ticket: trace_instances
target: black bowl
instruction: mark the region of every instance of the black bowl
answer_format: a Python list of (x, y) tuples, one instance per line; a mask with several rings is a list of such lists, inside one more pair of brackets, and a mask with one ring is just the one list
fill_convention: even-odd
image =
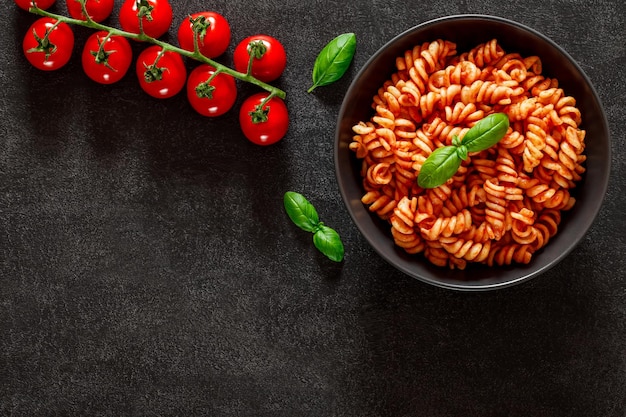
[[(541, 33), (513, 21), (498, 17), (481, 15), (460, 15), (441, 18), (423, 23), (395, 37), (371, 57), (355, 77), (346, 94), (338, 116), (334, 153), (335, 166), (339, 189), (348, 211), (359, 230), (373, 248), (394, 267), (410, 276), (430, 284), (456, 290), (489, 290), (501, 288), (526, 281), (543, 273), (564, 259), (583, 238), (599, 212), (608, 184), (611, 157), (608, 124), (598, 96), (589, 79), (570, 55)], [(403, 55), (404, 51), (420, 43), (442, 39), (456, 42), (458, 52), (468, 51), (475, 46), (496, 37), (507, 53), (518, 52), (524, 56), (537, 55), (542, 59), (544, 75), (557, 78), (566, 94), (575, 98), (583, 119), (582, 129), (586, 130), (586, 172), (573, 193), (577, 201), (573, 209), (564, 213), (558, 232), (543, 249), (534, 254), (530, 264), (492, 267), (471, 264), (464, 270), (452, 270), (431, 265), (422, 255), (409, 255), (394, 244), (388, 224), (369, 211), (360, 200), (364, 193), (360, 173), (360, 162), (349, 148), (353, 135), (352, 126), (360, 121), (369, 120), (373, 113), (371, 102), (376, 92), (395, 70), (395, 58)]]

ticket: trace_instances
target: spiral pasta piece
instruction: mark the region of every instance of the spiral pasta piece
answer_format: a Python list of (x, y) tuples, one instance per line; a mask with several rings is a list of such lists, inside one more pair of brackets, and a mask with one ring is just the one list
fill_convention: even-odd
[(483, 44), (481, 44), (472, 49), (467, 54), (461, 54), (461, 60), (467, 60), (474, 63), (480, 67), (485, 67), (495, 62), (506, 54), (495, 38)]
[(406, 197), (402, 197), (394, 209), (392, 214), (389, 220), (392, 226), (392, 234), (395, 244), (404, 249), (407, 253), (414, 254), (424, 251), (425, 247), (424, 241), (415, 229), (415, 224), (413, 220), (417, 204), (416, 197), (410, 200)]
[(370, 191), (363, 196), (361, 201), (365, 204), (369, 206), (369, 210), (376, 213), (379, 216), (384, 219), (388, 218), (390, 216), (397, 204), (397, 201), (390, 197), (386, 195), (376, 191)]
[(459, 234), (470, 229), (472, 224), (471, 214), (470, 214), (469, 210), (464, 210), (451, 217), (437, 217), (434, 222), (422, 222), (420, 225), (420, 231), (426, 240), (436, 240), (440, 237), (449, 237), (455, 234)]
[(496, 246), (490, 253), (490, 254), (486, 261), (489, 266), (500, 265), (500, 266), (509, 265), (513, 263), (528, 264), (530, 261), (534, 252), (532, 245), (516, 244), (500, 245)]
[(443, 249), (452, 255), (457, 258), (461, 258), (467, 261), (476, 262), (482, 262), (488, 258), (491, 250), (491, 240), (487, 240), (483, 242), (477, 242), (457, 237), (442, 237), (440, 240)]
[(497, 181), (491, 179), (485, 182), (484, 187), (486, 194), (486, 220), (491, 226), (494, 232), (495, 237), (498, 241), (503, 236), (507, 228), (506, 220), (507, 204), (505, 187), (497, 183)]
[(461, 101), (466, 104), (469, 103), (484, 102), (488, 104), (500, 104), (502, 105), (511, 104), (513, 97), (521, 95), (524, 90), (520, 87), (513, 88), (505, 85), (501, 85), (493, 81), (488, 81), (478, 80), (467, 86), (463, 86), (461, 93)]
[(543, 151), (546, 146), (547, 132), (547, 123), (543, 120), (533, 116), (530, 116), (526, 122), (526, 146), (523, 154), (524, 170), (527, 172), (532, 172), (535, 167), (540, 164), (543, 156)]

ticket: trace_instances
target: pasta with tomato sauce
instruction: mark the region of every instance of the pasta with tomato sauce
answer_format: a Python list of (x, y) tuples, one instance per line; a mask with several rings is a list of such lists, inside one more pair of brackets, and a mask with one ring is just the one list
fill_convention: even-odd
[[(571, 209), (576, 202), (571, 192), (585, 170), (585, 131), (581, 129), (581, 115), (574, 98), (566, 95), (556, 79), (543, 75), (541, 60), (536, 56), (524, 57), (517, 53), (506, 52), (495, 38), (459, 54), (456, 43), (440, 40), (419, 44), (396, 59), (396, 70), (371, 99), (374, 116), (353, 126), (354, 135), (350, 147), (362, 164), (364, 194), (362, 200), (369, 210), (389, 223), (394, 243), (411, 255), (421, 253), (434, 265), (464, 270), (468, 263), (481, 263), (489, 266), (528, 262), (557, 233), (563, 211)], [(510, 123), (507, 133), (497, 144), (486, 150), (469, 154), (454, 176), (441, 186), (431, 189), (421, 189), (416, 181), (422, 164), (435, 149), (452, 144), (453, 137), (462, 138), (471, 127), (486, 116), (497, 112), (506, 113)]]

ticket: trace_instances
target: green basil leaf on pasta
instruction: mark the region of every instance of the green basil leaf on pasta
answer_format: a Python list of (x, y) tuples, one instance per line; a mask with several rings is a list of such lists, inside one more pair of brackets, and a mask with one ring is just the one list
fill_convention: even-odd
[(315, 232), (317, 229), (320, 222), (318, 214), (315, 208), (305, 197), (298, 193), (290, 191), (284, 194), (284, 206), (287, 213), (293, 223), (302, 229), (309, 232)]
[(313, 237), (314, 244), (317, 249), (333, 261), (338, 262), (342, 262), (344, 255), (344, 247), (340, 237), (335, 230), (327, 226), (321, 224)]
[(499, 142), (505, 135), (509, 127), (509, 120), (507, 115), (503, 113), (494, 113), (478, 121), (465, 135), (460, 143), (466, 146), (468, 152), (478, 152), (489, 148)]
[(313, 85), (307, 90), (310, 94), (317, 87), (330, 84), (338, 80), (344, 75), (353, 59), (356, 49), (356, 35), (353, 33), (345, 33), (338, 36), (328, 43), (322, 50), (317, 57), (313, 68), (312, 75)]
[(443, 184), (456, 173), (462, 161), (457, 152), (457, 146), (446, 146), (435, 149), (424, 162), (420, 170), (418, 177), (418, 185), (423, 188), (434, 188)]

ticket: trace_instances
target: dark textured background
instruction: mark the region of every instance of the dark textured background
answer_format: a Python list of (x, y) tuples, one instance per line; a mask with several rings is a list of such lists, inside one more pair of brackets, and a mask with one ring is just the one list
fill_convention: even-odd
[[(288, 136), (279, 144), (265, 149), (249, 144), (240, 134), (234, 113), (212, 121), (194, 114), (182, 95), (165, 101), (153, 100), (140, 90), (132, 73), (116, 86), (98, 86), (83, 75), (77, 55), (90, 30), (77, 28), (74, 60), (59, 72), (45, 74), (30, 67), (19, 50), (23, 34), (35, 18), (7, 1), (0, 15), (0, 262), (0, 416), (431, 416), (546, 416), (623, 417), (626, 412), (626, 297), (625, 220), (626, 20), (623, 0), (497, 1), (398, 1), (264, 0), (173, 1), (176, 26), (187, 13), (210, 8), (223, 14), (232, 24), (233, 44), (222, 60), (229, 65), (235, 43), (254, 32), (274, 35), (284, 43), (290, 63), (277, 85), (286, 90), (292, 121)], [(349, 82), (370, 55), (396, 34), (429, 19), (457, 13), (488, 13), (514, 19), (542, 32), (567, 50), (591, 78), (602, 100), (610, 122), (613, 156), (611, 182), (602, 212), (582, 243), (556, 268), (530, 282), (498, 292), (464, 294), (432, 287), (398, 273), (377, 256), (357, 231), (341, 201), (334, 175), (332, 147), (336, 117)], [(344, 263), (334, 264), (315, 251), (310, 236), (291, 224), (282, 209), (282, 194), (288, 190), (300, 191), (314, 203), (324, 221), (339, 231), (347, 249)], [(357, 34), (358, 48), (352, 68), (341, 82), (307, 95), (313, 61), (325, 42), (348, 30)], [(239, 101), (256, 89), (241, 85)], [(63, 0), (53, 10), (65, 12)]]

